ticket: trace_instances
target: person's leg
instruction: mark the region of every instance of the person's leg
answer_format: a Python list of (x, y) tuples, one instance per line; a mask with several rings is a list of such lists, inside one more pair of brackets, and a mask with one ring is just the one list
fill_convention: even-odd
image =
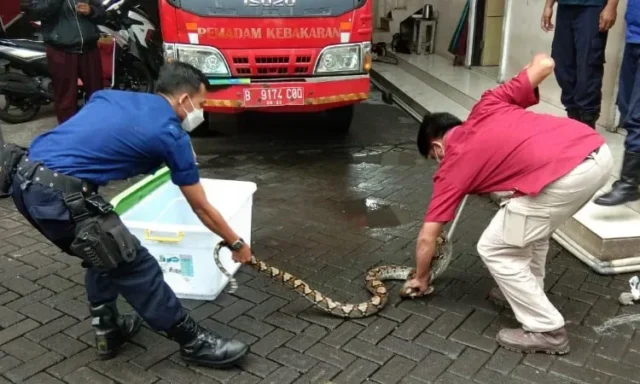
[(92, 317), (92, 323), (95, 334), (95, 342), (99, 357), (102, 359), (109, 359), (115, 357), (118, 348), (133, 337), (137, 332), (141, 326), (142, 320), (136, 313), (120, 314), (117, 307), (116, 300), (119, 294), (111, 283), (106, 273), (94, 267), (89, 266), (86, 271), (85, 276), (85, 286), (90, 304), (90, 313)]
[(625, 151), (620, 179), (615, 182), (611, 191), (595, 199), (595, 204), (606, 206), (615, 206), (640, 199), (640, 71), (640, 44), (626, 44), (621, 68), (619, 82), (619, 105), (622, 116), (626, 116), (623, 125), (627, 132), (625, 143)]
[(605, 144), (594, 158), (583, 162), (566, 176), (549, 185), (536, 197), (523, 196), (509, 200), (501, 209), (484, 232), (478, 244), (478, 251), (513, 310), (517, 319), (522, 325), (522, 329), (504, 329), (499, 332), (497, 339), (500, 344), (508, 349), (531, 352), (542, 351), (549, 353), (566, 353), (570, 349), (563, 318), (546, 296), (543, 288), (544, 268), (549, 237), (560, 225), (579, 210), (606, 181), (613, 164), (613, 160), (609, 149)]
[(545, 238), (535, 241), (530, 244), (530, 249), (532, 256), (530, 266), (531, 270), (537, 281), (540, 287), (544, 290), (544, 284), (546, 261), (549, 248), (549, 238)]
[(575, 6), (558, 5), (556, 15), (556, 22), (552, 45), (551, 55), (555, 62), (554, 73), (557, 81), (561, 89), (561, 101), (571, 118), (578, 118), (577, 109), (574, 99), (574, 89), (576, 85), (576, 63), (574, 41), (573, 22), (575, 11)]
[[(530, 267), (532, 259), (532, 254), (528, 245), (523, 247), (511, 245), (504, 239), (509, 219), (510, 211), (521, 198), (517, 198), (512, 200), (496, 214), (489, 225), (483, 233), (478, 243), (478, 251), (483, 261), (496, 281), (500, 290), (510, 305), (517, 319), (527, 331), (540, 333), (556, 331), (564, 326), (564, 321), (561, 315), (548, 299)], [(555, 347), (557, 351), (562, 352), (566, 349), (565, 340), (561, 340)], [(535, 228), (527, 228), (532, 234), (534, 230), (543, 230), (543, 224)], [(546, 233), (542, 233), (542, 238), (546, 237)]]
[[(528, 251), (531, 257), (530, 266), (531, 271), (539, 285), (544, 291), (544, 283), (546, 259), (549, 246), (549, 239), (547, 238), (546, 238), (532, 242), (528, 247)], [(489, 293), (489, 300), (499, 307), (511, 308), (504, 294), (499, 287), (493, 287)]]
[(634, 59), (635, 48), (636, 44), (631, 44), (627, 43), (625, 45), (618, 81), (618, 93), (616, 99), (616, 105), (620, 113), (620, 117), (617, 128), (624, 128), (625, 119), (629, 109), (629, 105), (634, 87), (637, 68), (637, 58)]
[(120, 264), (116, 269), (109, 271), (108, 280), (154, 330), (166, 332), (170, 337), (181, 345), (181, 356), (185, 361), (213, 367), (224, 367), (243, 357), (248, 351), (248, 346), (242, 342), (223, 338), (197, 324), (186, 312), (173, 291), (164, 280), (162, 271), (158, 263), (145, 247), (139, 246), (136, 258), (133, 262)]
[(55, 109), (58, 122), (60, 124), (67, 120), (75, 114), (77, 110), (77, 92), (78, 70), (78, 62), (76, 54), (70, 53), (48, 46), (46, 48), (47, 62), (52, 81)]
[(83, 83), (83, 87), (86, 95), (86, 100), (88, 100), (94, 92), (103, 89), (102, 66), (100, 54), (100, 50), (96, 48), (88, 52), (79, 55), (79, 76)]
[[(96, 347), (100, 358), (109, 358), (114, 357), (118, 347), (131, 338), (137, 331), (142, 323), (140, 317), (134, 314), (119, 314), (115, 301), (118, 294), (105, 278), (103, 273), (94, 268), (88, 268), (85, 278), (95, 336)], [(71, 255), (70, 246), (74, 237), (75, 225), (65, 204), (61, 193), (52, 189), (33, 183), (24, 190), (18, 186), (25, 180), (18, 174), (14, 177), (13, 200), (19, 212), (50, 241), (64, 252)]]
[(175, 294), (164, 280), (162, 271), (157, 262), (145, 247), (139, 246), (135, 260), (129, 263), (122, 263), (116, 268), (105, 273), (103, 277), (117, 292), (121, 294), (143, 319), (156, 331), (167, 331), (184, 317), (186, 313)]
[(595, 129), (596, 123), (600, 116), (602, 95), (602, 81), (604, 72), (605, 54), (608, 32), (599, 32), (599, 18), (603, 7), (583, 6), (575, 20), (575, 39), (577, 70), (574, 99), (581, 114), (580, 120)]

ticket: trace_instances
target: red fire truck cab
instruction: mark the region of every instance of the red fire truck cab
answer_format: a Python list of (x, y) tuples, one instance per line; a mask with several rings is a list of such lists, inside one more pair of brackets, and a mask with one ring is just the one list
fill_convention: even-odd
[(20, 19), (21, 15), (19, 0), (0, 0), (0, 36), (7, 32), (7, 31), (16, 21)]
[(252, 110), (262, 112), (326, 112), (328, 129), (345, 133), (351, 124), (354, 105), (368, 98), (369, 88), (369, 71), (371, 66), (372, 0), (158, 0), (165, 59), (188, 62), (202, 70), (212, 85), (228, 85), (209, 93), (205, 105), (205, 111), (217, 113), (237, 113)]

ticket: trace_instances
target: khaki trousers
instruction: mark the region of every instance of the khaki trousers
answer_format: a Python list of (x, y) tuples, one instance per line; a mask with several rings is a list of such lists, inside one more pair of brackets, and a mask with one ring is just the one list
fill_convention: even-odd
[(550, 237), (555, 230), (584, 206), (607, 181), (613, 166), (613, 159), (609, 147), (605, 144), (568, 174), (545, 187), (536, 197), (526, 196), (509, 199), (502, 203), (500, 209), (482, 235), (478, 243), (477, 249), (481, 257), (509, 303), (517, 319), (528, 332), (546, 332), (555, 330), (564, 326), (564, 319), (547, 297), (544, 290), (545, 267)]

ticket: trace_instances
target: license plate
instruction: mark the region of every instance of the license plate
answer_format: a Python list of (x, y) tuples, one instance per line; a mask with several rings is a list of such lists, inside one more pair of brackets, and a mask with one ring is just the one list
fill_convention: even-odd
[(292, 105), (304, 105), (304, 92), (302, 87), (279, 87), (277, 88), (250, 88), (244, 90), (244, 106), (247, 107), (283, 106)]

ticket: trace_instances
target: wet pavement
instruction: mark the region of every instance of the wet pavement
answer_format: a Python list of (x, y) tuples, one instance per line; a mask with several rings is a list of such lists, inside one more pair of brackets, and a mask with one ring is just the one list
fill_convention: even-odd
[[(261, 383), (470, 383), (593, 383), (616, 384), (640, 382), (640, 334), (635, 333), (640, 320), (640, 307), (620, 307), (616, 297), (628, 287), (628, 276), (598, 276), (553, 241), (548, 257), (546, 290), (567, 320), (572, 352), (564, 357), (519, 354), (499, 349), (493, 338), (501, 327), (517, 325), (511, 311), (495, 307), (485, 298), (494, 283), (478, 256), (474, 245), (497, 208), (486, 198), (471, 198), (454, 237), (454, 259), (448, 271), (436, 281), (436, 292), (428, 298), (400, 301), (394, 283), (389, 304), (375, 317), (347, 321), (324, 314), (299, 295), (244, 266), (236, 275), (241, 286), (235, 295), (224, 293), (212, 302), (182, 300), (194, 318), (224, 335), (237, 337), (251, 344), (251, 353), (242, 365), (227, 371), (185, 365), (180, 359), (176, 345), (145, 327), (112, 361), (98, 361), (92, 348), (92, 336), (83, 286), (83, 270), (78, 263), (49, 244), (16, 212), (10, 200), (0, 201), (0, 383)], [(417, 124), (396, 107), (383, 104), (375, 91), (371, 101), (358, 107), (353, 130), (346, 138), (326, 135), (317, 121), (301, 123), (291, 116), (258, 117), (241, 130), (226, 129), (212, 136), (202, 133), (193, 138), (203, 177), (254, 181), (259, 186), (254, 198), (252, 245), (256, 256), (303, 279), (332, 299), (355, 303), (369, 298), (363, 283), (367, 268), (388, 263), (412, 265), (416, 238), (431, 191), (431, 179), (437, 164), (416, 157), (415, 140)], [(53, 126), (51, 117), (24, 126), (2, 126), (7, 140), (27, 143), (34, 134)], [(103, 191), (110, 198), (134, 181), (116, 183)]]

